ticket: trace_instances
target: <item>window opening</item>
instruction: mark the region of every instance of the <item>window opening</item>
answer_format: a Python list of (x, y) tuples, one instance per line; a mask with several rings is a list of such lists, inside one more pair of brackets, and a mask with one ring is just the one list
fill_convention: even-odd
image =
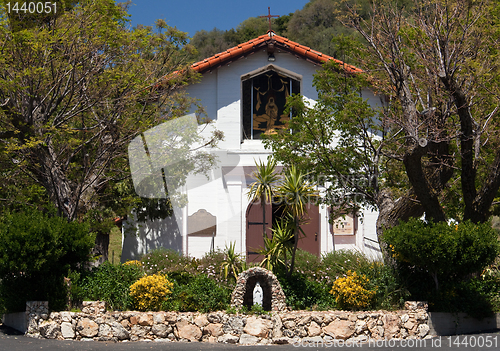
[(285, 114), (285, 108), (286, 100), (291, 94), (300, 92), (300, 82), (287, 76), (271, 70), (243, 82), (243, 139), (261, 139), (262, 135), (275, 134), (277, 130), (287, 128), (288, 122), (293, 114)]

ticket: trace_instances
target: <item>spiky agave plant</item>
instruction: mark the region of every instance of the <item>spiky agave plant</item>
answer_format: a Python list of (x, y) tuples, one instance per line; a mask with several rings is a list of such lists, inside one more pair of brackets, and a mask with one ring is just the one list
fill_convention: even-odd
[(241, 271), (240, 269), (244, 267), (240, 254), (236, 254), (235, 247), (236, 242), (231, 242), (228, 247), (226, 244), (225, 251), (225, 259), (221, 265), (221, 274), (223, 275), (224, 279), (228, 279), (229, 276), (233, 277), (237, 280), (238, 275)]

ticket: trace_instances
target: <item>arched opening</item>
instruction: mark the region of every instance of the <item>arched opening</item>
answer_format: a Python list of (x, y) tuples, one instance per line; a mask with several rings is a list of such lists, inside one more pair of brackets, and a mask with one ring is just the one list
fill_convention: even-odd
[(300, 93), (300, 78), (292, 73), (287, 72), (272, 65), (270, 65), (248, 74), (242, 77), (242, 105), (243, 139), (261, 139), (261, 135), (272, 134), (281, 129), (286, 128), (291, 115), (285, 113), (285, 109), (286, 99), (293, 94)]
[(271, 285), (266, 277), (262, 275), (255, 275), (248, 278), (245, 287), (245, 292), (243, 300), (243, 304), (249, 311), (253, 305), (253, 292), (257, 282), (259, 282), (263, 292), (263, 306), (262, 306), (265, 311), (270, 311), (271, 309), (272, 293), (272, 289)]

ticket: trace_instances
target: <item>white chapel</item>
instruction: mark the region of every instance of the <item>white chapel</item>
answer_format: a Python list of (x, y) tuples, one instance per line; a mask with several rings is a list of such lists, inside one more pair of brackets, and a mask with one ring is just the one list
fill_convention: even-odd
[[(222, 249), (234, 242), (236, 251), (251, 262), (259, 258), (255, 250), (263, 246), (262, 231), (262, 209), (260, 204), (251, 203), (247, 195), (250, 184), (254, 181), (251, 175), (255, 168), (256, 161), (266, 161), (271, 152), (263, 146), (260, 136), (286, 126), (286, 121), (291, 117), (284, 115), (284, 107), (287, 96), (297, 92), (313, 104), (318, 95), (313, 85), (313, 75), (324, 62), (336, 59), (270, 32), (192, 65), (193, 69), (202, 75), (200, 82), (186, 87), (189, 95), (198, 99), (216, 128), (224, 133), (224, 139), (218, 143), (218, 164), (207, 175), (189, 175), (183, 188), (187, 200), (185, 204), (174, 208), (174, 215), (166, 220), (150, 221), (139, 225), (135, 236), (124, 230), (121, 262), (137, 258), (159, 247), (169, 248), (193, 257), (200, 257), (214, 249)], [(307, 236), (300, 240), (298, 247), (317, 255), (341, 249), (357, 250), (373, 257), (380, 256), (376, 233), (376, 221), (378, 213), (367, 210), (330, 220), (327, 205), (310, 206), (308, 212), (309, 220), (303, 229)], [(266, 221), (270, 228), (278, 214), (279, 210), (270, 204), (266, 208)], [(378, 105), (378, 99), (368, 89), (361, 94), (373, 105)], [(354, 72), (362, 72), (355, 67), (344, 64), (345, 69)]]

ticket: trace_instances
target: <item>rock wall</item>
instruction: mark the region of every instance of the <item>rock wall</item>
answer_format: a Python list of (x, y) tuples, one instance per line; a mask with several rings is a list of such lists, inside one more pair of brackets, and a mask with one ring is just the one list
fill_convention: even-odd
[(29, 316), (27, 335), (40, 338), (109, 341), (183, 341), (243, 344), (273, 344), (334, 342), (336, 339), (346, 343), (361, 341), (391, 339), (415, 339), (430, 338), (429, 332), (427, 304), (414, 302), (406, 302), (406, 310), (398, 311), (353, 312), (337, 311), (312, 312), (304, 311), (282, 312), (257, 316), (251, 315), (228, 314), (224, 312), (202, 313), (156, 312), (105, 312), (103, 302), (85, 302), (81, 312), (53, 312), (49, 314), (32, 312)]

